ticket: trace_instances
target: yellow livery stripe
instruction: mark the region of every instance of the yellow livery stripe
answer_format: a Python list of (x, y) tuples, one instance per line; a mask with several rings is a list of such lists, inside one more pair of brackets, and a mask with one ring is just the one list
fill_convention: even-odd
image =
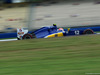
[(58, 32), (58, 37), (64, 36), (63, 35), (63, 33), (61, 31), (59, 34)]
[(47, 38), (52, 37), (59, 37), (63, 36), (63, 33), (61, 32), (59, 33), (52, 34), (48, 36), (47, 37)]
[(50, 34), (52, 35), (47, 36), (47, 38), (51, 37), (55, 37), (55, 34)]

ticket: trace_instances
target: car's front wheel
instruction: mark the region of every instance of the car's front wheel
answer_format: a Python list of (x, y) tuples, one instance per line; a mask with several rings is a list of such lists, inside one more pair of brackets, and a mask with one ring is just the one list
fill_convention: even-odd
[(29, 34), (25, 34), (22, 38), (23, 39), (32, 39), (33, 38), (31, 34), (27, 33)]
[(17, 37), (17, 40), (19, 40), (21, 39)]

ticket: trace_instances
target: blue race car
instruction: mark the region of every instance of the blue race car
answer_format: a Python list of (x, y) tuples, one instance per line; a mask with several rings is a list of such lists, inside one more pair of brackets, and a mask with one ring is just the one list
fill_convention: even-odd
[(100, 32), (100, 26), (96, 26), (82, 27), (67, 28), (57, 28), (56, 24), (52, 24), (54, 25), (52, 26), (43, 27), (34, 31), (30, 32), (27, 31), (29, 30), (25, 28), (19, 29), (17, 29), (17, 36), (18, 40), (27, 39), (38, 38), (42, 38), (57, 37), (66, 36), (77, 35), (92, 34), (100, 34), (97, 32)]

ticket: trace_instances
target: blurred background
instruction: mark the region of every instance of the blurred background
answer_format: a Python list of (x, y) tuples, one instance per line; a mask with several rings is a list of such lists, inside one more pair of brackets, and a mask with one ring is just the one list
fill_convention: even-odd
[(57, 24), (58, 27), (64, 27), (81, 26), (96, 25), (100, 25), (100, 0), (0, 0), (0, 33), (7, 32), (16, 32), (16, 28), (27, 27), (30, 29), (28, 30), (36, 29), (45, 26), (49, 26), (53, 24)]

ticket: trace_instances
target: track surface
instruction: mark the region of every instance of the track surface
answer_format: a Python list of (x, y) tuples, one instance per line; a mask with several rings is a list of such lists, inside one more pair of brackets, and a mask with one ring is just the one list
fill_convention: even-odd
[(14, 41), (18, 39), (6, 39), (4, 40), (0, 40), (0, 42), (5, 41)]

